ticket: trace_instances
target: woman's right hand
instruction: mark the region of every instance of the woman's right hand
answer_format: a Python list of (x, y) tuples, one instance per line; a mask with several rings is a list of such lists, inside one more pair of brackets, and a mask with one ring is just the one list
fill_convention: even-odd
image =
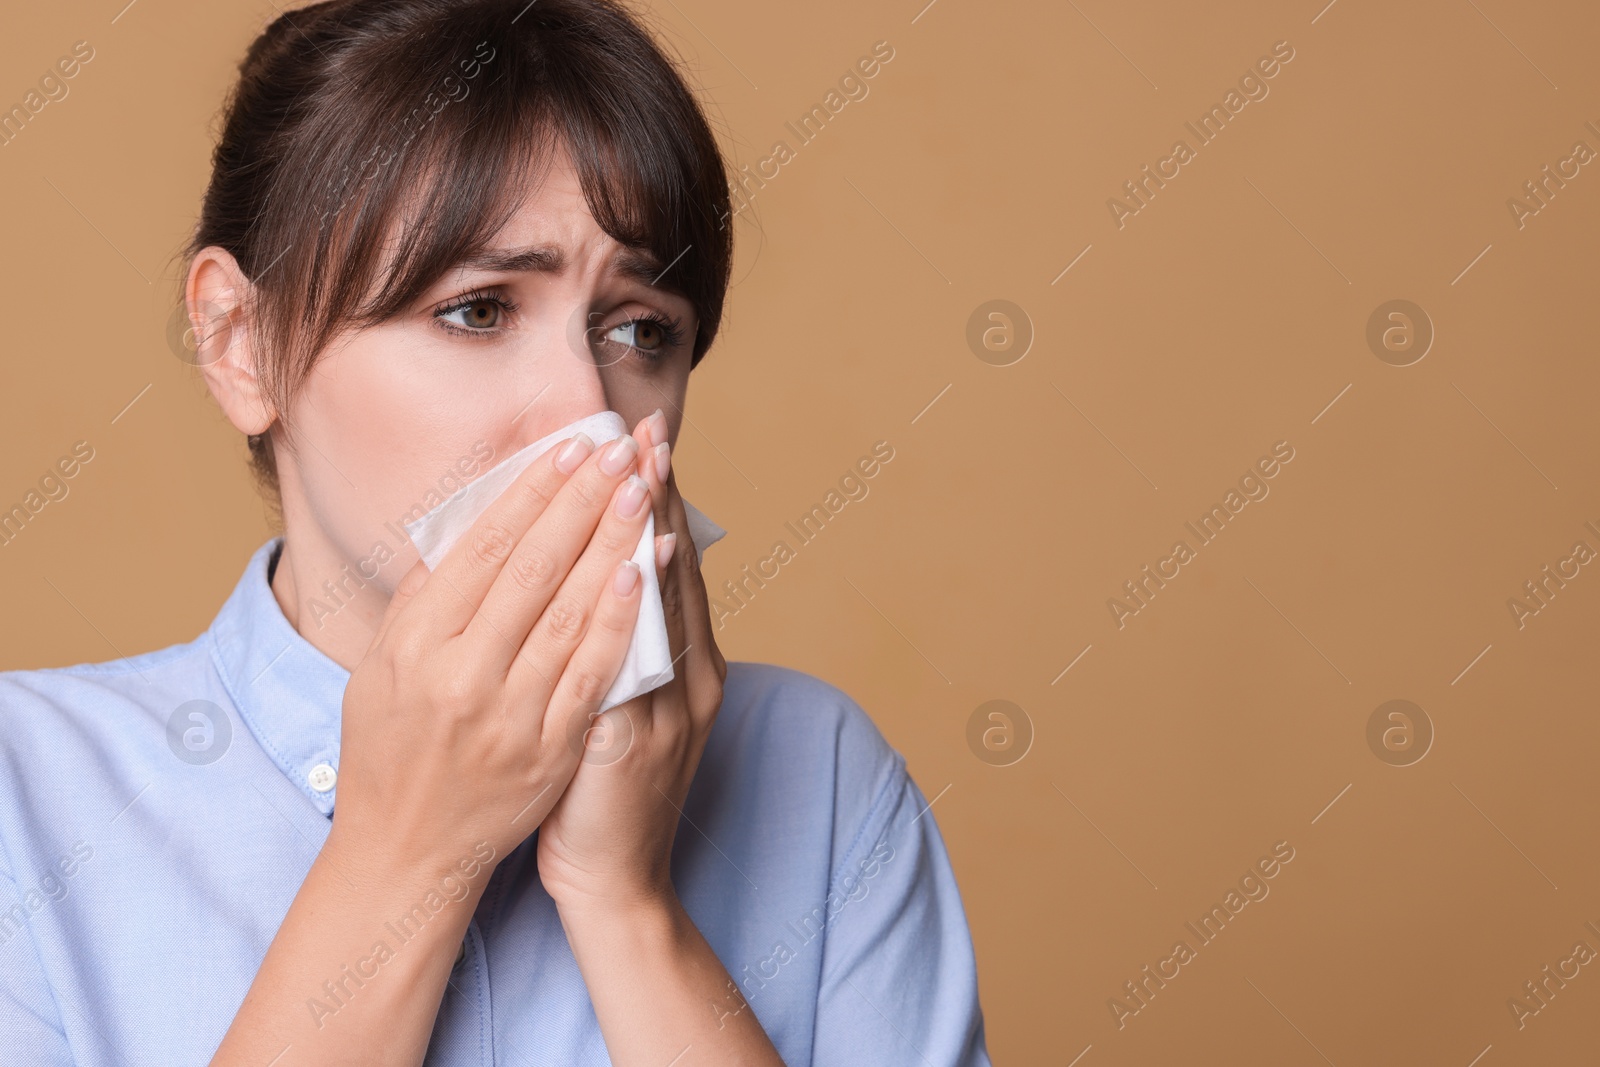
[(648, 484), (635, 474), (643, 440), (626, 435), (597, 449), (581, 434), (532, 462), (429, 573), (421, 560), (401, 579), (365, 657), (353, 671), (344, 695), (338, 791), (332, 834), (342, 851), (411, 870), (435, 872), (473, 858), (484, 841), (493, 848), (491, 868), (527, 837), (557, 802), (580, 763), (583, 734), (623, 662), (639, 608), (641, 579), (631, 558), (651, 509)]

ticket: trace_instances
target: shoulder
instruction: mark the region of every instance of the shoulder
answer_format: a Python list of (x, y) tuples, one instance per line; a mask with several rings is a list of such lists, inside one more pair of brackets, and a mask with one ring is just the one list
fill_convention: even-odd
[(129, 705), (163, 704), (199, 671), (210, 672), (211, 660), (202, 638), (139, 655), (56, 667), (0, 671), (0, 750), (21, 739), (31, 738), (38, 732), (65, 728), (71, 725), (99, 727), (115, 724)]
[(0, 839), (22, 827), (40, 829), (68, 809), (95, 802), (116, 783), (148, 771), (164, 764), (167, 721), (180, 706), (194, 699), (217, 699), (212, 661), (204, 641), (199, 639), (148, 653), (109, 661), (0, 672)]
[(839, 687), (800, 670), (764, 663), (737, 661), (729, 663), (722, 704), (695, 781), (697, 807), (722, 809), (713, 817), (744, 820), (753, 832), (763, 832), (791, 842), (814, 839), (830, 853), (836, 867), (861, 845), (859, 838), (902, 798), (907, 780), (905, 759), (886, 739), (863, 706)]
[(714, 732), (749, 756), (789, 759), (802, 755), (817, 771), (819, 763), (834, 767), (853, 781), (865, 777), (879, 780), (904, 766), (903, 757), (888, 742), (866, 710), (844, 690), (820, 678), (792, 668), (759, 662), (730, 661), (721, 710)]
[(790, 667), (750, 661), (729, 661), (719, 722), (725, 714), (731, 719), (744, 720), (754, 718), (770, 728), (803, 728), (809, 731), (822, 727), (854, 735), (857, 742), (882, 745), (887, 755), (888, 745), (864, 709), (844, 690), (818, 677)]

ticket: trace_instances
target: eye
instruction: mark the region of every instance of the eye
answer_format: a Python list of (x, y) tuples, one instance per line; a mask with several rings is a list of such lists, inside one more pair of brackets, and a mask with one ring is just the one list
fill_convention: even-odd
[(648, 314), (630, 320), (610, 329), (606, 339), (627, 345), (653, 358), (658, 358), (682, 343), (682, 331), (678, 323), (653, 314)]
[[(460, 325), (478, 328), (491, 328), (498, 324), (500, 309), (497, 304), (487, 301), (478, 301), (452, 310), (444, 317), (449, 321), (453, 321)], [(464, 320), (454, 320), (449, 317), (455, 315), (462, 315)]]
[(434, 316), (445, 328), (458, 333), (488, 334), (503, 326), (508, 313), (516, 311), (516, 305), (498, 293), (483, 291), (472, 291), (435, 309)]
[(609, 338), (645, 351), (654, 351), (662, 347), (664, 340), (663, 332), (657, 324), (647, 320), (634, 320), (616, 327), (612, 330)]

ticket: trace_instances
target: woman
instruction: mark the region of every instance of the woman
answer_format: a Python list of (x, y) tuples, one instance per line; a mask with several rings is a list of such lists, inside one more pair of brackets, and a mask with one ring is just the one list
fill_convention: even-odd
[[(726, 171), (700, 108), (645, 31), (608, 0), (332, 0), (280, 16), (250, 48), (229, 104), (188, 266), (185, 294), (210, 395), (248, 440), (254, 470), (284, 529), (256, 551), (210, 628), (195, 641), (115, 662), (0, 674), (0, 1038), (5, 1062), (34, 1065), (555, 1064), (987, 1064), (971, 944), (950, 866), (926, 799), (863, 711), (835, 687), (790, 669), (722, 659), (670, 459), (691, 372), (716, 337), (732, 261)], [(395, 532), (451, 486), (577, 418), (611, 409), (636, 429), (602, 448), (579, 436), (531, 463), (430, 572)], [(671, 682), (592, 718), (624, 657), (645, 583), (630, 560), (653, 517), (658, 575), (675, 669)], [(591, 731), (628, 742), (591, 749)]]

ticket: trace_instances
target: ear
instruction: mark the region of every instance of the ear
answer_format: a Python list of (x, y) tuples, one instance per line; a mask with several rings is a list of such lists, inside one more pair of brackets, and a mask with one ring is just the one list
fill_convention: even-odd
[(251, 436), (265, 433), (277, 417), (261, 388), (246, 318), (251, 303), (252, 285), (231, 254), (218, 246), (208, 246), (196, 254), (190, 266), (185, 285), (186, 308), (195, 340), (195, 362), (204, 376), (210, 392), (232, 424), (241, 432)]

